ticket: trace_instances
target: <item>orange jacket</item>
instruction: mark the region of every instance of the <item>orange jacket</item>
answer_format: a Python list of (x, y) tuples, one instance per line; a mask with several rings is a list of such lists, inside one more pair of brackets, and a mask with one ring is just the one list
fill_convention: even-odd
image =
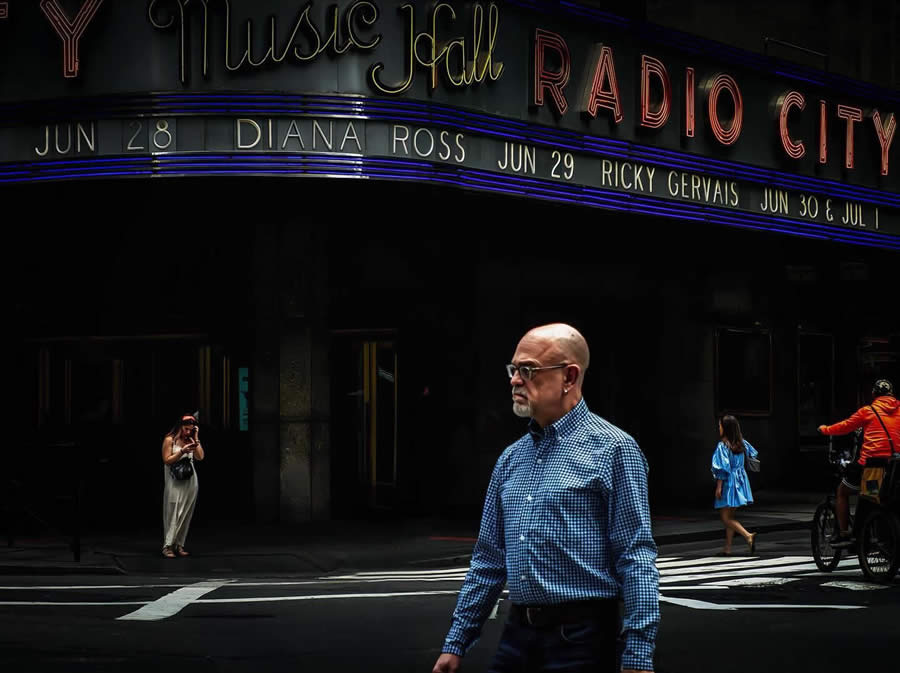
[(833, 425), (827, 426), (823, 429), (823, 434), (830, 435), (844, 435), (854, 431), (859, 428), (864, 428), (863, 444), (860, 451), (859, 464), (864, 465), (867, 458), (874, 457), (891, 457), (891, 446), (882, 426), (871, 407), (875, 408), (893, 440), (894, 451), (900, 452), (900, 400), (890, 396), (882, 396), (875, 399), (871, 406), (862, 407), (849, 418)]

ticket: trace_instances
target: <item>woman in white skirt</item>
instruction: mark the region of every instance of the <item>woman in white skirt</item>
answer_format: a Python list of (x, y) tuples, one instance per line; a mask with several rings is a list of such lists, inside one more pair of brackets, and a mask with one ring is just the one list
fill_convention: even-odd
[[(204, 457), (204, 451), (198, 437), (198, 425), (195, 415), (185, 415), (181, 419), (164, 438), (162, 449), (165, 483), (163, 509), (164, 543), (162, 554), (167, 558), (189, 555), (184, 546), (197, 498), (198, 490), (198, 480), (196, 472), (193, 468), (194, 461), (201, 461)], [(181, 461), (189, 461), (191, 475), (185, 479), (177, 479), (172, 472), (172, 467)]]

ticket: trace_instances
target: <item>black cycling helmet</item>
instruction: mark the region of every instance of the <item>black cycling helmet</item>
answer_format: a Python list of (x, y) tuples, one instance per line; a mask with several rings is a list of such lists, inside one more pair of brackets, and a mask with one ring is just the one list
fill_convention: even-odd
[(875, 383), (872, 390), (873, 397), (886, 396), (893, 396), (894, 392), (893, 385), (886, 379), (878, 379)]

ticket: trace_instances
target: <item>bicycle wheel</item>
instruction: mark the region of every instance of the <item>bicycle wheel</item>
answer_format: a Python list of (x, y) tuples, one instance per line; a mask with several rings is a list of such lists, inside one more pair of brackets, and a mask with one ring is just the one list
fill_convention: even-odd
[(811, 543), (813, 558), (818, 568), (824, 572), (831, 572), (836, 568), (841, 559), (842, 549), (836, 549), (831, 546), (830, 539), (838, 529), (835, 510), (832, 504), (825, 502), (818, 506), (814, 515), (811, 531)]
[(860, 565), (866, 577), (872, 581), (882, 583), (891, 581), (900, 564), (900, 524), (895, 516), (883, 510), (879, 509), (870, 513), (866, 518), (861, 529), (859, 544), (859, 559)]

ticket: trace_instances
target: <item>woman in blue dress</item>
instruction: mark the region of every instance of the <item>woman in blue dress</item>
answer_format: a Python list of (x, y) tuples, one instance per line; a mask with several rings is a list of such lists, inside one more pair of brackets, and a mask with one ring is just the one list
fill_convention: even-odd
[(722, 555), (730, 555), (735, 531), (746, 540), (750, 553), (754, 554), (756, 533), (750, 533), (734, 518), (736, 508), (753, 503), (753, 497), (745, 465), (745, 453), (749, 453), (750, 457), (756, 458), (759, 454), (742, 436), (739, 424), (736, 418), (730, 415), (725, 415), (720, 419), (719, 426), (720, 439), (712, 458), (712, 472), (717, 482), (715, 496), (715, 508), (719, 510), (721, 519), (726, 531), (726, 541)]

